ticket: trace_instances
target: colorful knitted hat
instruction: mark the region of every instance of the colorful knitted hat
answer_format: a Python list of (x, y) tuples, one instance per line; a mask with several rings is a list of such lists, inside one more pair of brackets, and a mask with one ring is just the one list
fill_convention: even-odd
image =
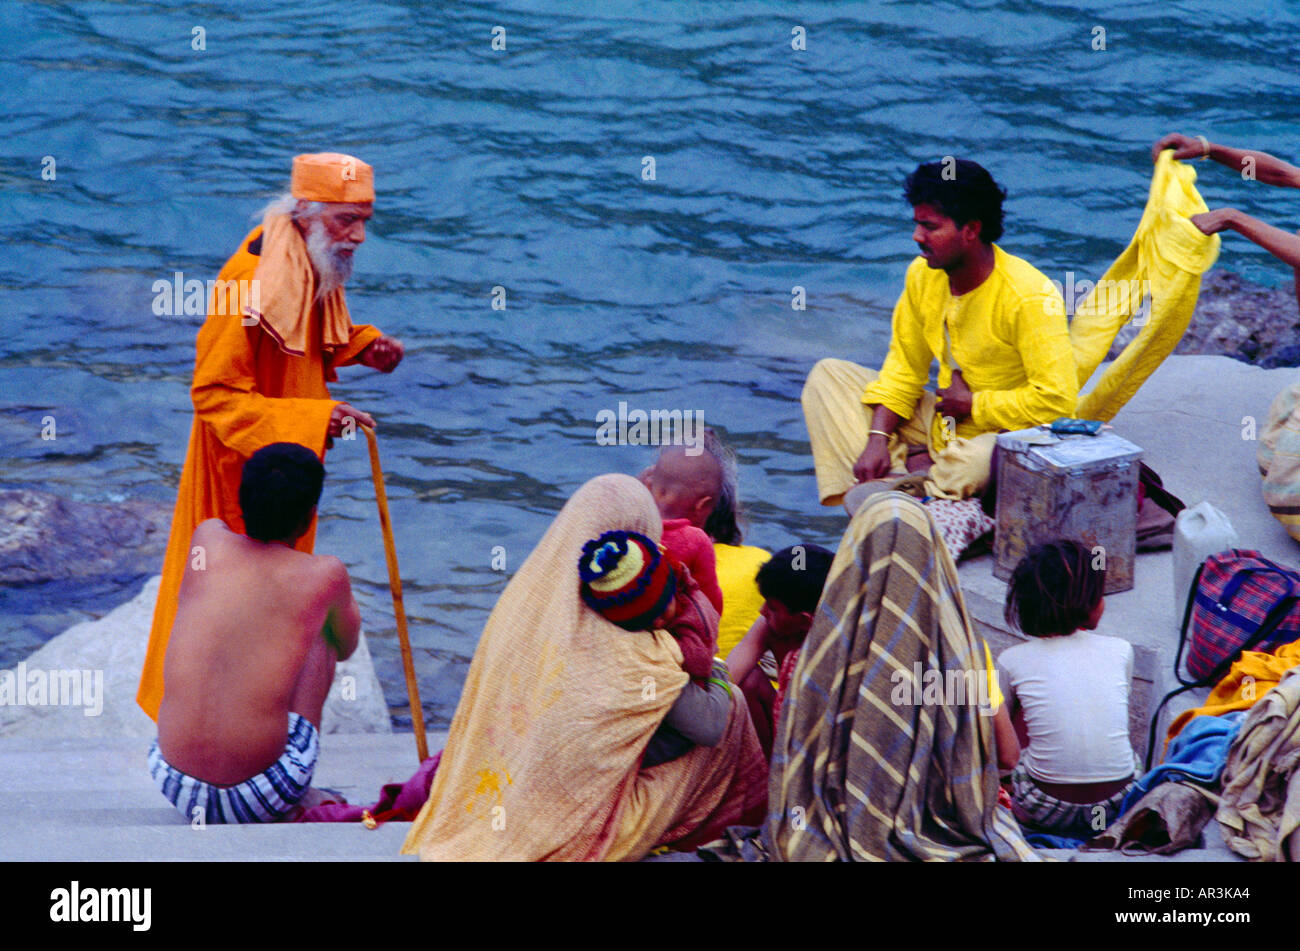
[(675, 575), (669, 560), (651, 539), (638, 533), (625, 531), (611, 531), (585, 543), (579, 560), (580, 592), (585, 603), (612, 622), (627, 630), (648, 630), (654, 621), (663, 615), (676, 591)]

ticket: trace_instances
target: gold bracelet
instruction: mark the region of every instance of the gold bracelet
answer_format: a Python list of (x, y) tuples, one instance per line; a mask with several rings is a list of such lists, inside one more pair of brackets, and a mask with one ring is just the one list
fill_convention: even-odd
[(1210, 155), (1210, 144), (1207, 138), (1203, 135), (1198, 135), (1196, 138), (1200, 141), (1203, 147), (1203, 152), (1202, 159), (1208, 159)]

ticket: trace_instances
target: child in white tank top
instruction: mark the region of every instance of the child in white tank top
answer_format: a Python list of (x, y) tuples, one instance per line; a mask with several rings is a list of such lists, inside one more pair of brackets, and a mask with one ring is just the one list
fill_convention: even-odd
[(1128, 708), (1133, 659), (1132, 644), (1122, 639), (1093, 633), (1104, 611), (1104, 567), (1093, 567), (1093, 553), (1075, 541), (1058, 541), (1034, 547), (1016, 568), (1009, 583), (1005, 614), (1007, 621), (1034, 639), (1004, 651), (998, 660), (1007, 682), (1005, 691), (1014, 718), (1020, 717), (1029, 738), (1012, 778), (1013, 812), (1026, 828), (1085, 840), (1103, 831), (1117, 816), (1118, 808), (1134, 779), (1135, 759), (1129, 738)]

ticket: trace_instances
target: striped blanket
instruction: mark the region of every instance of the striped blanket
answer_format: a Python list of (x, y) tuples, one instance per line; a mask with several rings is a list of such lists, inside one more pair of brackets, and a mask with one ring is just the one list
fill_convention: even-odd
[(1036, 860), (1009, 811), (999, 805), (992, 718), (979, 714), (978, 696), (944, 697), (918, 702), (911, 687), (916, 670), (941, 671), (945, 682), (973, 680), (983, 668), (983, 648), (972, 635), (953, 562), (923, 506), (905, 494), (890, 492), (874, 496), (856, 514), (844, 536), (795, 672), (778, 730), (769, 785), (769, 811), (765, 834), (773, 859), (801, 861), (854, 860)]

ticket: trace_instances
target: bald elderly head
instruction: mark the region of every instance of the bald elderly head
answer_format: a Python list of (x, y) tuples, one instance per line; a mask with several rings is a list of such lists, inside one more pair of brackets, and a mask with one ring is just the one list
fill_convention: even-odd
[(687, 518), (693, 526), (702, 528), (715, 506), (722, 490), (723, 470), (717, 459), (711, 453), (691, 454), (683, 446), (668, 446), (661, 449), (655, 464), (641, 473), (640, 479), (651, 493), (663, 519)]

